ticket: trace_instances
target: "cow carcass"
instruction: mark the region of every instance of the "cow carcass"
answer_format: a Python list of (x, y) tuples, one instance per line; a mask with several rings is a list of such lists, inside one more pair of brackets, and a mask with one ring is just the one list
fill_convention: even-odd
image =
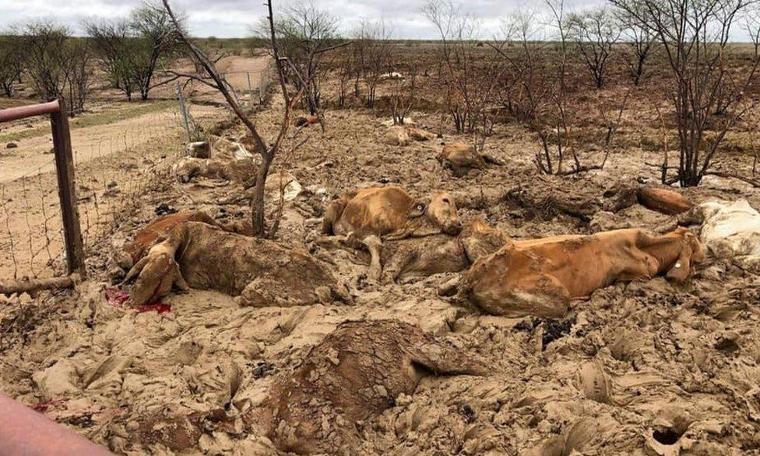
[(450, 169), (453, 174), (458, 177), (464, 176), (473, 170), (481, 170), (486, 168), (487, 163), (498, 164), (502, 163), (487, 155), (479, 154), (473, 145), (462, 143), (451, 143), (445, 145), (437, 157), (437, 159), (445, 169)]
[[(363, 245), (369, 249), (371, 256), (370, 277), (376, 280), (380, 278), (382, 269), (381, 265), (382, 239), (394, 240), (433, 235), (441, 233), (456, 235), (461, 231), (462, 225), (458, 218), (455, 202), (447, 192), (435, 194), (429, 201), (413, 199), (406, 191), (398, 186), (366, 188), (346, 193), (330, 204), (324, 215), (322, 233), (329, 236), (340, 236), (339, 241), (355, 247)], [(335, 238), (327, 238), (323, 236), (318, 242), (327, 246), (335, 246)]]
[(747, 200), (742, 199), (734, 202), (720, 201), (712, 201), (701, 204), (693, 209), (681, 219), (683, 223), (701, 223), (700, 237), (711, 253), (718, 258), (732, 259), (742, 265), (756, 270), (760, 268), (760, 213), (751, 206)]
[(510, 239), (508, 235), (502, 231), (491, 227), (480, 219), (474, 219), (465, 224), (461, 232), (456, 236), (442, 234), (418, 238), (403, 239), (384, 243), (382, 254), (382, 274), (385, 281), (403, 281), (410, 278), (426, 277), (435, 274), (463, 271), (470, 267), (480, 257), (493, 253), (505, 245)]
[(276, 377), (266, 399), (244, 416), (244, 420), (260, 430), (282, 451), (300, 454), (339, 454), (340, 449), (356, 449), (361, 439), (355, 423), (368, 420), (392, 406), (396, 398), (403, 394), (411, 395), (422, 378), (437, 375), (484, 375), (486, 371), (484, 364), (476, 358), (450, 344), (432, 337), (413, 325), (392, 320), (345, 322), (309, 352), (308, 357), (293, 371), (283, 372)]
[(397, 146), (405, 146), (411, 143), (411, 141), (428, 141), (436, 138), (436, 135), (423, 129), (413, 127), (406, 125), (394, 125), (388, 127), (383, 137), (383, 142), (388, 145)]
[(204, 211), (194, 211), (185, 210), (160, 217), (152, 221), (135, 233), (133, 239), (114, 253), (114, 267), (111, 271), (112, 279), (119, 281), (123, 280), (127, 272), (140, 260), (146, 255), (150, 248), (166, 236), (174, 227), (189, 221), (201, 222), (216, 226), (226, 231), (241, 234), (252, 234), (252, 228), (249, 221), (218, 222)]
[(541, 239), (511, 242), (494, 254), (479, 259), (465, 274), (459, 288), (459, 298), (466, 300), (488, 313), (513, 317), (532, 315), (544, 317), (560, 317), (565, 314), (572, 299), (587, 297), (595, 290), (618, 281), (649, 280), (659, 273), (678, 283), (687, 279), (694, 264), (704, 261), (704, 250), (697, 237), (686, 228), (679, 228), (665, 235), (655, 235), (640, 229), (615, 230), (586, 236), (580, 235), (557, 236)]
[(179, 182), (187, 183), (198, 177), (231, 181), (241, 184), (246, 188), (255, 185), (258, 167), (254, 158), (241, 143), (231, 141), (221, 138), (217, 138), (213, 145), (210, 158), (197, 158), (190, 156), (181, 158), (173, 167), (174, 174)]
[(190, 288), (211, 289), (235, 296), (241, 305), (262, 306), (288, 306), (305, 305), (336, 300), (349, 301), (350, 297), (345, 289), (339, 285), (333, 275), (320, 261), (303, 251), (285, 248), (273, 241), (255, 238), (229, 232), (211, 224), (193, 221), (182, 221), (161, 235), (159, 242), (154, 243), (143, 257), (127, 273), (124, 283), (136, 278), (130, 292), (129, 305), (137, 306), (155, 300), (169, 293), (175, 288), (186, 290)]

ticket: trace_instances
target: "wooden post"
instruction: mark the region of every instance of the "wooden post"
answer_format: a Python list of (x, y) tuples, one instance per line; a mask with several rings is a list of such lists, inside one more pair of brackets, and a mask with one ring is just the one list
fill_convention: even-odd
[(185, 103), (180, 84), (181, 83), (177, 82), (177, 94), (179, 102), (181, 115), (182, 115), (184, 124), (188, 137), (188, 142), (192, 142), (192, 136), (190, 130), (188, 115), (187, 109)]
[(253, 94), (251, 81), (250, 72), (246, 72), (249, 91), (249, 105), (252, 106), (253, 106)]
[(84, 277), (85, 269), (83, 243), (80, 226), (75, 184), (74, 167), (69, 126), (64, 100), (59, 99), (59, 109), (51, 114), (51, 126), (54, 147), (59, 196), (63, 221), (63, 225), (66, 253), (67, 269), (69, 274), (78, 273)]

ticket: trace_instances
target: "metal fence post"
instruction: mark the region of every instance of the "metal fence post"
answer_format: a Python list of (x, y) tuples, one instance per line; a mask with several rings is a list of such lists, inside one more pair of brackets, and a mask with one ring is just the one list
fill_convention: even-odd
[(66, 253), (67, 269), (69, 274), (78, 273), (83, 276), (85, 275), (84, 251), (77, 203), (73, 158), (67, 113), (64, 100), (59, 98), (58, 103), (59, 109), (51, 114), (51, 124), (58, 184), (58, 189), (61, 207)]

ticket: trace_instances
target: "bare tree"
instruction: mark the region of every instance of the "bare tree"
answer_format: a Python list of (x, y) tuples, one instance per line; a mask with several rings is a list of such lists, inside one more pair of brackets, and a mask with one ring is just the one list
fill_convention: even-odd
[(132, 55), (131, 62), (134, 82), (140, 93), (142, 100), (147, 100), (151, 89), (155, 87), (153, 78), (161, 60), (165, 58), (176, 48), (177, 40), (176, 30), (167, 12), (156, 3), (145, 3), (131, 13), (130, 27), (133, 31), (137, 49)]
[(73, 38), (68, 41), (66, 46), (67, 54), (67, 59), (64, 65), (64, 76), (66, 83), (68, 104), (71, 111), (72, 116), (76, 113), (80, 113), (84, 111), (86, 101), (90, 92), (92, 71), (91, 65), (92, 59), (92, 53), (88, 39)]
[(41, 98), (51, 100), (61, 97), (64, 92), (65, 80), (65, 71), (67, 64), (66, 44), (69, 37), (68, 29), (50, 22), (32, 22), (23, 27), (21, 41), (26, 57), (26, 70)]
[(614, 47), (620, 36), (621, 32), (615, 19), (609, 10), (605, 7), (600, 7), (577, 14), (568, 15), (568, 28), (571, 37), (575, 43), (583, 60), (586, 65), (597, 88), (602, 88), (606, 80), (607, 66)]
[[(340, 41), (337, 32), (338, 20), (325, 11), (318, 8), (312, 2), (296, 4), (284, 11), (283, 16), (273, 23), (276, 37), (281, 46), (280, 53), (287, 65), (286, 77), (299, 89), (303, 89), (308, 110), (312, 114), (319, 114), (321, 109), (321, 93), (320, 89), (322, 56), (326, 52), (348, 44)], [(266, 20), (261, 23), (256, 31), (261, 36), (269, 36), (271, 24)]]
[[(746, 9), (748, 5), (744, 0), (708, 0), (697, 2), (686, 0), (610, 0), (616, 5), (630, 14), (654, 33), (663, 49), (671, 69), (672, 81), (669, 97), (673, 104), (679, 142), (679, 162), (676, 176), (672, 179), (667, 177), (667, 158), (663, 163), (663, 180), (667, 182), (677, 181), (683, 186), (696, 186), (708, 174), (721, 144), (727, 132), (748, 108), (749, 103), (742, 103), (742, 93), (754, 77), (760, 59), (755, 57), (748, 68), (744, 68), (741, 75), (733, 74), (725, 63), (730, 53), (728, 42), (734, 21), (739, 13)], [(720, 106), (725, 115), (714, 115)]]
[(359, 92), (359, 76), (366, 85), (365, 105), (369, 108), (373, 108), (375, 101), (378, 87), (386, 74), (392, 72), (393, 57), (391, 44), (392, 30), (383, 20), (373, 21), (362, 20), (353, 36), (356, 64), (362, 71), (357, 76), (355, 92)]
[(98, 23), (93, 22), (85, 23), (85, 29), (93, 44), (100, 58), (107, 68), (109, 79), (113, 86), (121, 90), (130, 102), (135, 89), (135, 80), (133, 68), (136, 60), (133, 55), (140, 47), (134, 39), (133, 31), (131, 30), (129, 21), (121, 19), (111, 21), (105, 21)]
[(7, 97), (13, 96), (14, 90), (14, 86), (20, 79), (22, 73), (24, 56), (19, 38), (14, 35), (9, 35), (5, 36), (0, 36), (0, 87)]
[(448, 110), (452, 117), (457, 132), (474, 133), (478, 127), (484, 129), (488, 122), (488, 107), (498, 76), (494, 66), (488, 65), (479, 68), (476, 53), (478, 48), (474, 43), (477, 33), (478, 24), (475, 18), (462, 12), (461, 7), (448, 0), (430, 0), (423, 6), (423, 12), (437, 29), (441, 37), (441, 59), (443, 63), (440, 82), (446, 92), (444, 96)]
[(637, 86), (641, 83), (644, 75), (645, 65), (652, 54), (654, 47), (655, 38), (649, 27), (641, 23), (634, 16), (623, 10), (616, 9), (615, 12), (622, 34), (622, 53), (633, 83)]
[[(232, 93), (228, 84), (216, 69), (214, 64), (203, 51), (188, 38), (182, 26), (170, 7), (168, 0), (162, 0), (164, 8), (175, 28), (175, 32), (180, 42), (186, 46), (191, 55), (199, 65), (203, 67), (208, 79), (187, 75), (187, 77), (195, 79), (216, 89), (222, 94), (230, 107), (252, 136), (255, 152), (260, 155), (262, 162), (258, 170), (254, 194), (251, 204), (252, 208), (252, 224), (253, 234), (258, 237), (273, 236), (275, 229), (271, 229), (268, 234), (265, 225), (265, 184), (270, 168), (278, 153), (289, 128), (291, 111), (302, 95), (304, 88), (303, 86), (295, 96), (290, 96), (287, 89), (284, 69), (282, 65), (275, 64), (285, 107), (279, 130), (273, 142), (269, 145), (259, 133), (255, 124), (243, 110)], [(280, 52), (275, 30), (275, 23), (271, 0), (267, 0), (268, 21), (270, 25), (270, 41), (275, 62), (280, 62)], [(273, 228), (278, 225), (274, 222)]]
[(159, 69), (168, 63), (176, 50), (178, 42), (174, 27), (169, 17), (160, 4), (147, 1), (132, 11), (128, 19), (119, 19), (85, 23), (85, 29), (100, 57), (108, 70), (109, 76), (113, 85), (123, 91), (128, 100), (132, 100), (133, 94), (138, 91), (142, 100), (147, 100), (151, 90), (160, 85), (164, 84), (166, 80), (156, 81)]
[(416, 63), (412, 63), (407, 71), (402, 77), (398, 77), (392, 80), (391, 97), (391, 103), (392, 117), (394, 125), (403, 125), (409, 113), (413, 107), (417, 96), (417, 81), (418, 67)]

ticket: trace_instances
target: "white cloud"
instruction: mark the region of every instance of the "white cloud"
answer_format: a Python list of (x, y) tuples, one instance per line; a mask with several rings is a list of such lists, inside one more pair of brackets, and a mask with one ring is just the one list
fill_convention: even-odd
[[(111, 18), (128, 15), (129, 10), (141, 4), (141, 0), (0, 0), (0, 30), (38, 18), (51, 18), (81, 34), (81, 20), (95, 18)], [(342, 31), (348, 32), (362, 19), (383, 19), (392, 24), (397, 38), (415, 38), (432, 39), (437, 38), (437, 33), (420, 11), (425, 0), (314, 0), (315, 4), (339, 18)], [(247, 0), (172, 0), (172, 6), (187, 13), (192, 34), (196, 36), (240, 37), (249, 35), (250, 30), (265, 13), (263, 2)], [(461, 2), (465, 11), (481, 19), (481, 37), (490, 38), (498, 29), (499, 19), (528, 0), (470, 0)], [(276, 2), (276, 6), (283, 6), (300, 0), (289, 0), (284, 2)], [(569, 0), (573, 2), (604, 1), (600, 0)]]

